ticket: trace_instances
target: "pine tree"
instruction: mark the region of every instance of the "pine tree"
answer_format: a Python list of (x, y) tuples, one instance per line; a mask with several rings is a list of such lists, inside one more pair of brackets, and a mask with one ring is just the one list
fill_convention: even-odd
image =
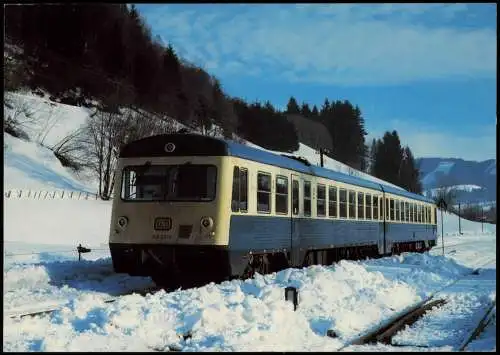
[(420, 172), (410, 148), (407, 146), (404, 147), (402, 156), (400, 180), (401, 182), (400, 186), (406, 189), (411, 192), (418, 193), (422, 193), (422, 184), (420, 180)]
[(309, 104), (304, 102), (301, 106), (300, 112), (303, 116), (307, 118), (311, 117), (311, 110), (309, 106)]
[(287, 106), (286, 113), (291, 114), (298, 114), (300, 113), (300, 109), (296, 100), (292, 95), (289, 100)]
[(375, 159), (373, 169), (373, 174), (380, 179), (385, 180), (401, 187), (401, 172), (403, 152), (397, 131), (392, 132), (386, 132), (380, 142), (377, 146), (375, 154)]
[(311, 112), (311, 117), (316, 119), (317, 118), (319, 117), (319, 111), (316, 105), (314, 105)]

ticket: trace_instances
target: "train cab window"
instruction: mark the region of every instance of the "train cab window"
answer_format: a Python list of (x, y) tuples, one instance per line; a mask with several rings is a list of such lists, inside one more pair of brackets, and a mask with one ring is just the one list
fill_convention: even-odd
[(348, 191), (349, 193), (349, 219), (356, 219), (356, 206), (355, 202), (356, 198), (356, 193), (353, 191)]
[(311, 183), (308, 181), (304, 181), (304, 215), (307, 216), (311, 216)]
[(297, 180), (293, 180), (292, 183), (292, 211), (294, 215), (298, 215), (299, 213), (299, 183)]
[(379, 220), (379, 200), (378, 196), (373, 196), (373, 219), (375, 220)]
[(339, 192), (339, 197), (340, 211), (339, 209), (340, 218), (347, 218), (347, 190), (343, 189), (340, 189)]
[(362, 192), (358, 192), (357, 196), (358, 214), (358, 219), (363, 219), (365, 218), (364, 207), (364, 193)]
[(233, 178), (232, 197), (231, 208), (234, 213), (239, 211), (243, 212), (247, 212), (248, 207), (248, 170), (235, 166), (233, 170)]
[(337, 217), (337, 188), (335, 187), (329, 186), (328, 197), (329, 211), (328, 213), (330, 217), (338, 218)]
[(123, 172), (121, 198), (125, 201), (197, 201), (202, 202), (211, 201), (215, 198), (217, 177), (217, 167), (210, 165), (202, 165), (194, 164), (184, 165), (150, 165), (128, 166), (124, 168)]
[(271, 175), (266, 173), (257, 173), (257, 211), (260, 212), (269, 213), (271, 210)]
[(317, 216), (322, 216), (323, 218), (326, 214), (326, 189), (325, 185), (318, 184), (317, 187)]
[(372, 196), (368, 194), (366, 194), (365, 197), (366, 201), (365, 202), (365, 218), (368, 219), (372, 219), (372, 199), (371, 201)]
[(275, 203), (276, 213), (281, 214), (288, 214), (288, 178), (281, 176), (276, 176), (276, 188)]

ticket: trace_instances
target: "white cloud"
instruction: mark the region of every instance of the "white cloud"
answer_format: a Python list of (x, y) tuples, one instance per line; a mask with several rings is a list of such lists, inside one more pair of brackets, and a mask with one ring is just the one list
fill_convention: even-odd
[[(198, 11), (178, 11), (177, 7), (159, 7), (155, 15), (148, 20), (157, 31), (172, 39), (175, 45), (182, 47), (189, 59), (201, 64), (218, 61), (216, 75), (234, 72), (234, 66), (227, 70), (225, 63), (231, 61), (249, 63), (267, 75), (317, 83), (350, 85), (393, 84), (422, 80), (463, 77), (492, 77), (496, 75), (496, 32), (490, 29), (467, 30), (449, 27), (431, 28), (408, 21), (414, 17), (432, 13), (448, 19), (467, 9), (466, 5), (403, 4), (363, 5), (344, 4), (340, 5), (304, 5), (292, 6), (258, 5), (238, 8), (240, 11), (229, 14), (229, 10), (237, 8), (221, 4), (217, 11), (200, 6)], [(404, 14), (404, 19), (392, 20), (388, 15)], [(386, 16), (382, 20), (376, 16)]]
[(496, 159), (496, 126), (485, 127), (474, 132), (469, 132), (465, 135), (458, 135), (454, 132), (450, 130), (437, 131), (435, 127), (431, 128), (425, 124), (412, 122), (409, 120), (399, 120), (396, 119), (388, 121), (383, 127), (374, 127), (368, 128), (369, 134), (366, 141), (369, 146), (373, 138), (382, 138), (385, 131), (391, 131), (396, 130), (403, 146), (409, 146), (416, 158), (426, 157), (459, 158), (467, 160), (483, 161), (489, 159)]

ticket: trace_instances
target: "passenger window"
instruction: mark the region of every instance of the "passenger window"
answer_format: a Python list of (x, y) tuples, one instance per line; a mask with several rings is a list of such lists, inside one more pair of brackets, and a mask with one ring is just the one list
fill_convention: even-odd
[(410, 209), (410, 204), (411, 203), (407, 202), (405, 207), (406, 219), (407, 222), (411, 222)]
[(356, 196), (354, 191), (349, 191), (349, 219), (355, 219), (356, 217), (356, 206), (355, 202)]
[(243, 212), (247, 212), (248, 197), (247, 193), (248, 189), (247, 179), (248, 175), (247, 169), (240, 169), (239, 167), (235, 166), (233, 170), (233, 176), (232, 197), (231, 208), (234, 213), (239, 211)]
[(257, 178), (258, 178), (257, 191), (257, 212), (265, 212), (269, 213), (271, 210), (271, 175), (264, 173), (258, 173)]
[(239, 203), (240, 211), (243, 212), (247, 212), (248, 210), (248, 170), (246, 169), (241, 168), (240, 171), (240, 199)]
[(328, 195), (329, 203), (329, 216), (332, 217), (337, 218), (337, 188), (335, 187), (331, 187), (330, 185), (329, 190), (329, 197)]
[(343, 189), (340, 189), (339, 191), (340, 215), (341, 218), (347, 218), (347, 190)]
[(293, 213), (294, 215), (298, 215), (299, 211), (299, 183), (297, 180), (293, 180), (292, 183), (292, 203)]
[(395, 200), (395, 216), (394, 220), (396, 221), (400, 221), (400, 202), (399, 200)]
[(389, 198), (386, 198), (385, 201), (386, 201), (385, 210), (385, 218), (386, 220), (390, 220), (390, 213), (389, 202)]
[(366, 201), (365, 202), (365, 218), (368, 219), (372, 219), (372, 196), (368, 194), (366, 194), (365, 197)]
[(322, 185), (318, 184), (317, 187), (317, 216), (325, 216), (326, 214), (326, 190), (325, 185)]
[(413, 202), (411, 205), (412, 205), (412, 222), (416, 222), (416, 206)]
[(363, 219), (365, 218), (364, 207), (364, 193), (360, 192), (358, 192), (358, 202), (357, 200), (358, 206), (358, 219)]
[(231, 209), (234, 213), (239, 211), (240, 191), (240, 172), (239, 167), (235, 166), (233, 170), (233, 175), (232, 196)]
[(276, 213), (284, 214), (288, 214), (288, 178), (281, 176), (276, 176), (276, 194), (275, 198), (276, 208)]
[(311, 216), (311, 183), (308, 181), (304, 181), (304, 215), (307, 216)]
[(379, 200), (378, 196), (373, 196), (373, 219), (378, 220), (379, 220)]

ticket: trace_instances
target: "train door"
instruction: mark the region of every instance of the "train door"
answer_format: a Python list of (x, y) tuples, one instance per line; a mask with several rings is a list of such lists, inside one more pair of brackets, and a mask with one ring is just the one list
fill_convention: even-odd
[(300, 218), (301, 214), (300, 203), (300, 179), (298, 175), (292, 174), (291, 179), (292, 183), (291, 184), (291, 224), (290, 247), (290, 262), (292, 266), (296, 266), (300, 264), (299, 256), (300, 252)]
[(388, 239), (389, 239), (389, 226), (388, 222), (389, 204), (389, 200), (385, 193), (385, 191), (384, 190), (382, 196), (381, 194), (380, 203), (380, 212), (382, 215), (382, 222), (383, 242), (384, 254), (390, 254), (392, 246)]

